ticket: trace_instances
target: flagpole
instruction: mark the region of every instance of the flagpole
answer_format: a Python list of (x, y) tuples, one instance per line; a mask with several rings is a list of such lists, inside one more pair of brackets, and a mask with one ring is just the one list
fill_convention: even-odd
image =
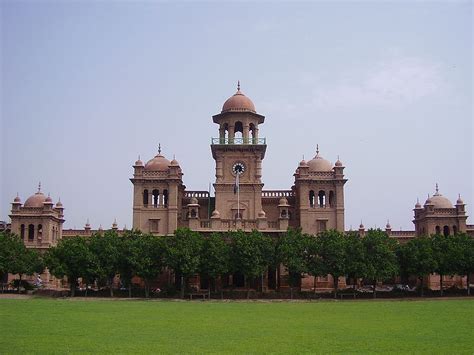
[(237, 218), (240, 219), (240, 187), (239, 182), (240, 184), (239, 177), (239, 173), (237, 173), (237, 195), (238, 199), (237, 212)]

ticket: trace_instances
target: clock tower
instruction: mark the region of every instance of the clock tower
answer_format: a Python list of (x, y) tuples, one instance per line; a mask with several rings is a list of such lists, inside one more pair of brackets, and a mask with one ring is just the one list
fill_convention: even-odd
[(219, 138), (212, 138), (211, 147), (212, 155), (216, 162), (216, 180), (214, 184), (215, 192), (215, 209), (222, 219), (235, 220), (256, 220), (262, 209), (262, 161), (265, 155), (266, 147), (266, 139), (259, 137), (259, 124), (263, 123), (265, 117), (257, 113), (253, 102), (240, 91), (240, 82), (237, 87), (237, 92), (224, 103), (221, 113), (213, 116), (213, 122), (219, 125)]

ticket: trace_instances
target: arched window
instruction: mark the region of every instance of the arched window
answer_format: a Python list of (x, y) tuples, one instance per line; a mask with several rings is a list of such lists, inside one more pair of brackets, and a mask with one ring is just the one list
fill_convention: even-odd
[(449, 226), (445, 225), (443, 228), (443, 232), (444, 236), (446, 236), (450, 235), (450, 230)]
[(220, 132), (220, 144), (225, 144), (227, 140), (229, 137), (228, 133), (229, 127), (228, 123), (226, 123), (222, 125)]
[(23, 224), (21, 224), (20, 229), (20, 235), (21, 239), (24, 239), (25, 235), (25, 225)]
[(190, 213), (191, 218), (195, 218), (197, 215), (196, 210), (194, 209), (192, 209)]
[(243, 126), (242, 122), (238, 121), (237, 121), (234, 126), (234, 131), (235, 143), (239, 144), (242, 143), (243, 131)]
[(458, 233), (457, 228), (457, 226), (453, 226), (453, 234), (457, 234)]
[(318, 194), (318, 203), (319, 207), (325, 207), (326, 205), (326, 196), (325, 191), (321, 190), (320, 190)]
[(34, 226), (33, 224), (29, 224), (28, 229), (28, 239), (29, 241), (34, 240)]
[(42, 238), (42, 232), (43, 234), (42, 225), (40, 224), (38, 225), (38, 229), (37, 234), (38, 232), (38, 237), (39, 239)]
[(249, 137), (250, 141), (252, 144), (256, 144), (256, 128), (254, 124), (252, 122), (249, 126)]
[(283, 209), (281, 212), (281, 218), (286, 218), (287, 217), (287, 213), (286, 209)]
[(315, 194), (313, 190), (312, 189), (309, 193), (309, 199), (310, 207), (314, 207), (315, 203)]
[(168, 191), (165, 189), (163, 192), (163, 201), (164, 207), (168, 207)]
[(158, 207), (159, 203), (159, 190), (155, 189), (152, 192), (152, 199), (153, 207)]
[(436, 226), (435, 229), (435, 233), (437, 234), (441, 234), (441, 230), (440, 226)]
[(145, 189), (143, 193), (143, 204), (144, 206), (148, 206), (149, 194), (147, 189)]
[(329, 205), (331, 208), (335, 206), (334, 195), (334, 191), (331, 190), (329, 193)]
[(242, 219), (242, 213), (240, 212), (235, 214), (235, 219)]

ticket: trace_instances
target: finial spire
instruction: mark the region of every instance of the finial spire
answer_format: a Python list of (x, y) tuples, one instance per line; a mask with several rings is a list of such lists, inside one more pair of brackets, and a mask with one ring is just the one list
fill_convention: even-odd
[(237, 91), (240, 91), (240, 80), (238, 80), (237, 89)]
[(437, 195), (439, 191), (438, 184), (437, 182), (436, 185), (434, 186), (436, 186), (435, 188)]
[(41, 191), (41, 180), (38, 184), (38, 189), (37, 193), (40, 193)]
[(317, 144), (317, 146), (316, 153), (319, 154), (319, 144)]
[(141, 160), (140, 153), (138, 156), (138, 160)]
[(161, 143), (159, 143), (158, 149), (158, 153), (161, 154)]

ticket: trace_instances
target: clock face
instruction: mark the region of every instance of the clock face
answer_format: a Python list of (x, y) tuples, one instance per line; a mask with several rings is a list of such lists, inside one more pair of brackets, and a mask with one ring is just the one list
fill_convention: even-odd
[(243, 174), (245, 170), (245, 166), (244, 163), (240, 162), (238, 162), (233, 165), (232, 170), (234, 174), (239, 174), (239, 175)]

